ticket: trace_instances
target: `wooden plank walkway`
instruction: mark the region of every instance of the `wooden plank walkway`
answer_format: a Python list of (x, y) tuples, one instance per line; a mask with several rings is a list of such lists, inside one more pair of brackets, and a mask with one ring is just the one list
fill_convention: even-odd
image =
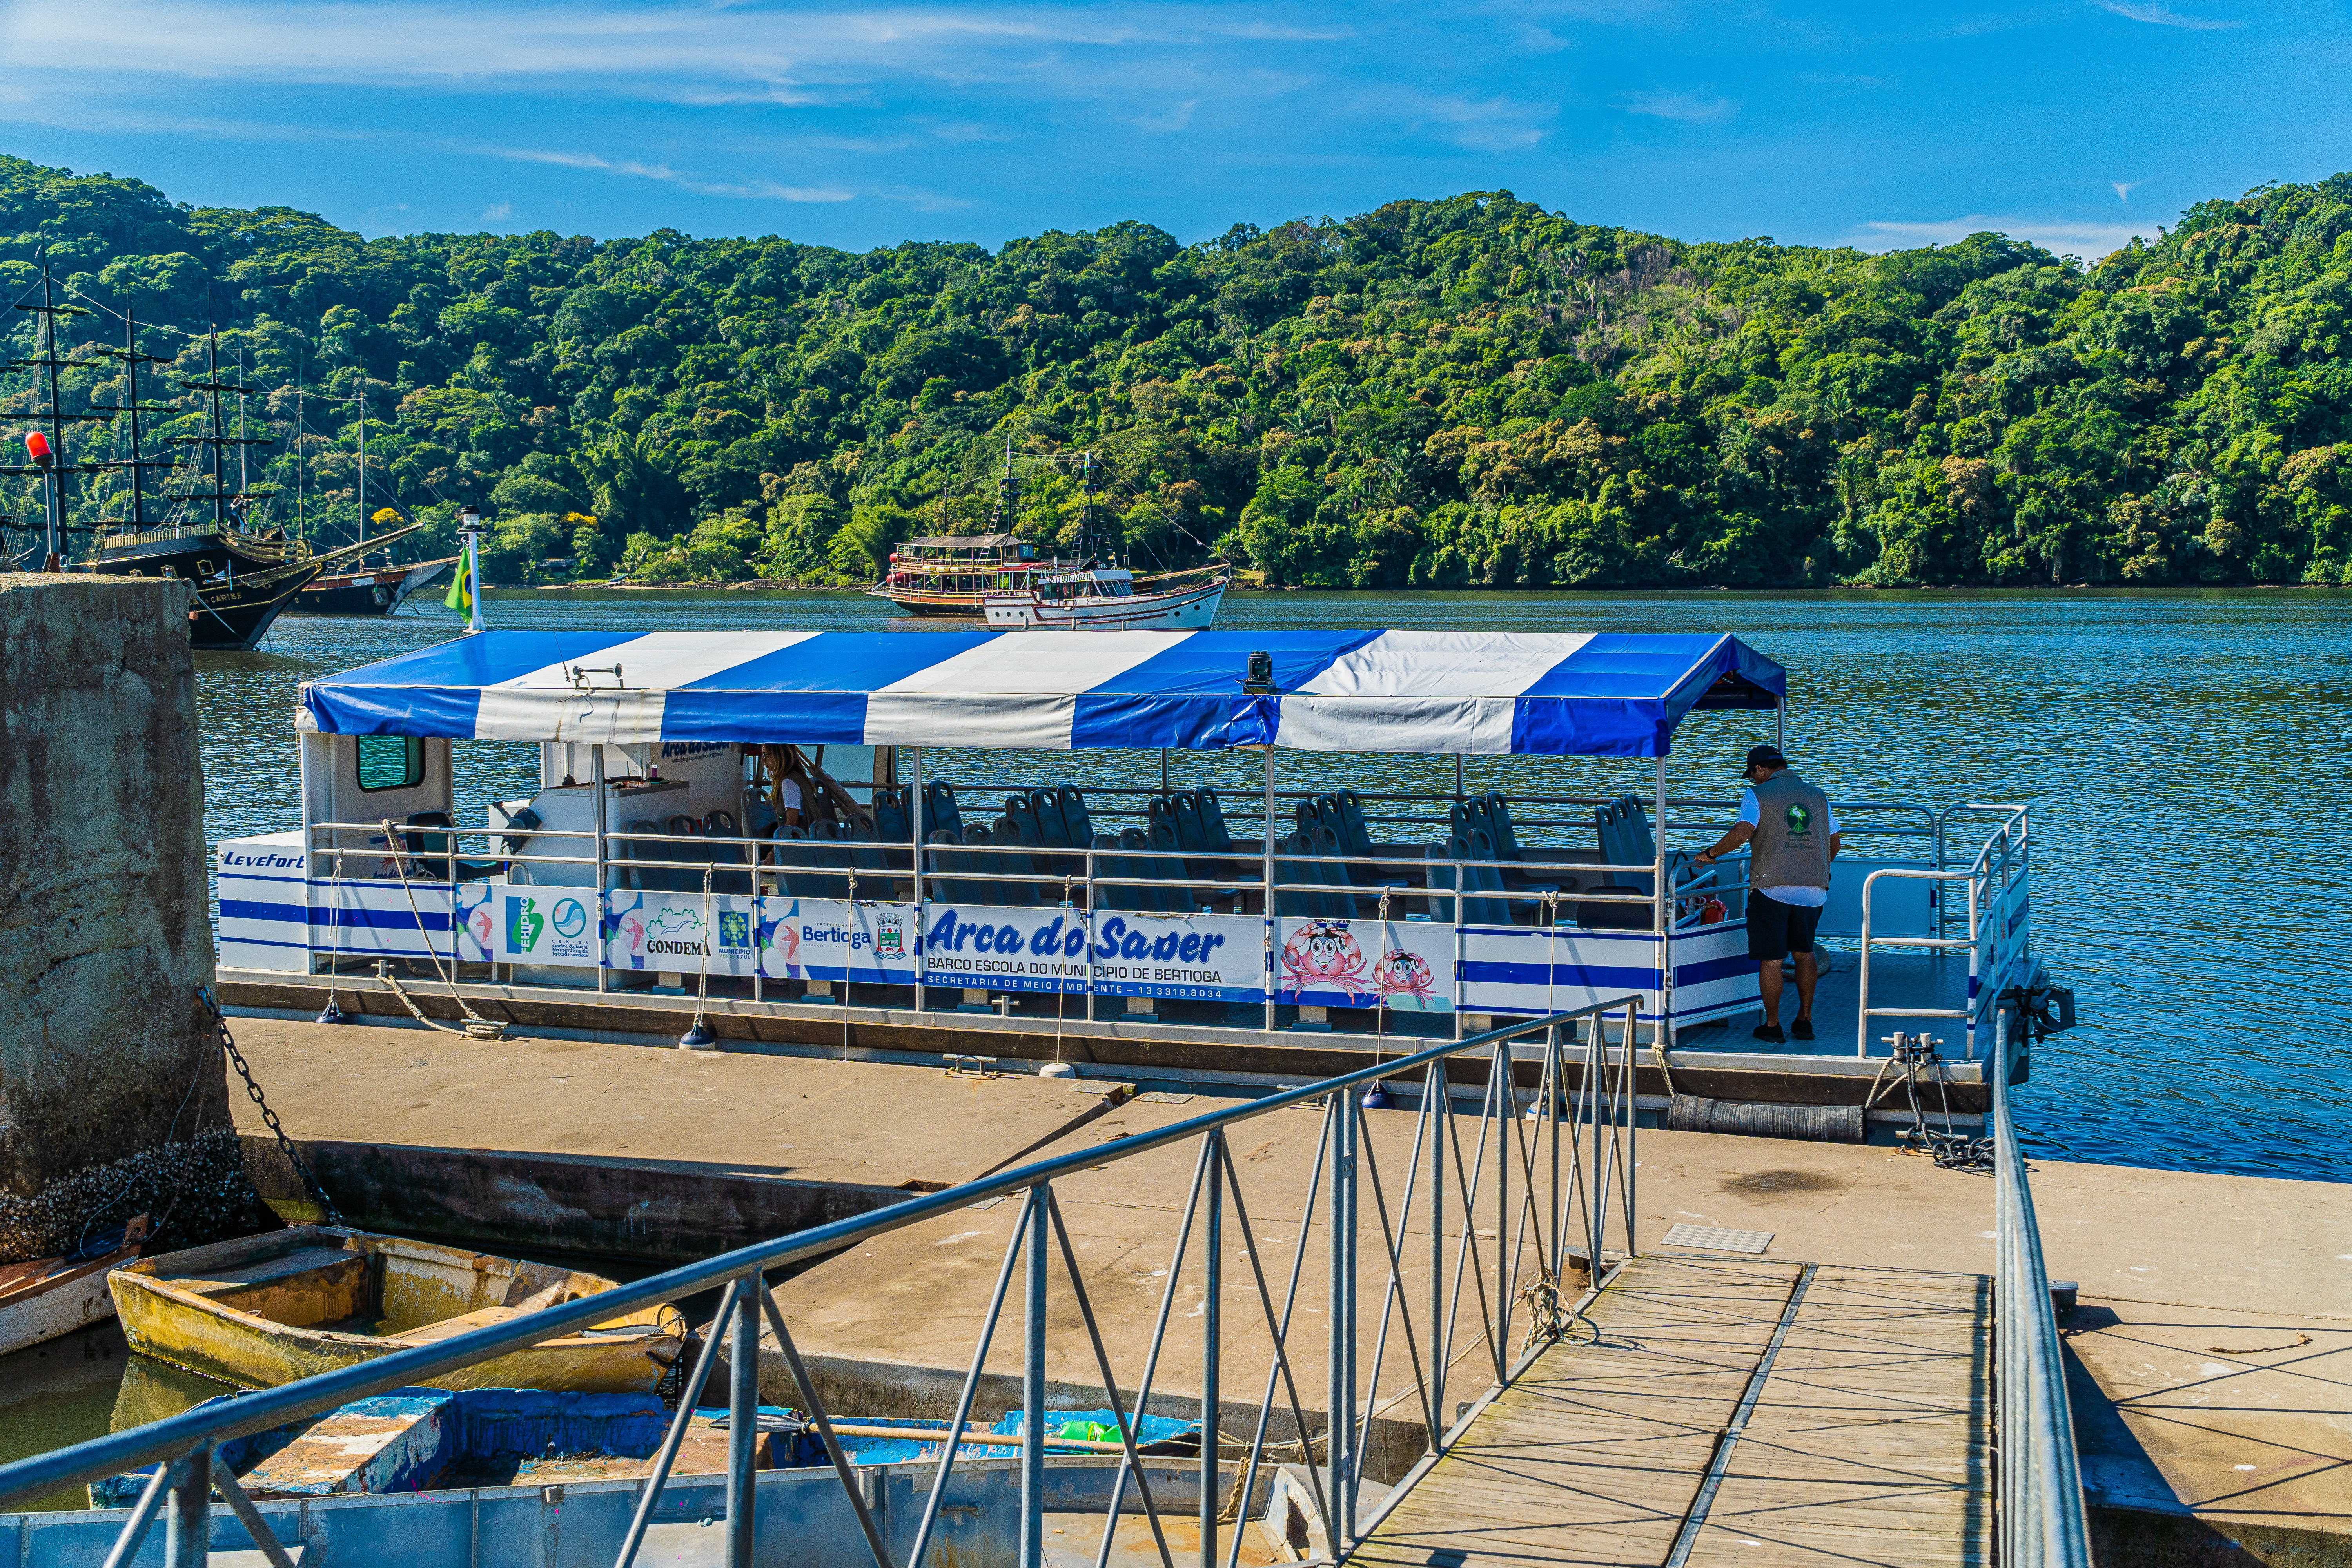
[[(1492, 1403), (1349, 1559), (1351, 1563), (1430, 1568), (1537, 1563), (1664, 1565), (1675, 1548), (1723, 1437), (1803, 1274), (1801, 1265), (1746, 1258), (1658, 1256), (1632, 1262), (1591, 1309), (1601, 1342), (1556, 1346)], [(1774, 1568), (1795, 1563), (1974, 1564), (1990, 1556), (1990, 1303), (1986, 1282), (1974, 1277), (1850, 1268), (1815, 1270), (1689, 1550), (1693, 1568)]]

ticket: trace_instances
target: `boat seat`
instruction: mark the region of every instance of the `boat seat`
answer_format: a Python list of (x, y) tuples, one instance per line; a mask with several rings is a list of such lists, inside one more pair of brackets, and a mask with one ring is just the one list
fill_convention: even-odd
[(1009, 813), (996, 820), (991, 829), (991, 840), (1001, 848), (999, 853), (983, 858), (999, 875), (999, 891), (1008, 907), (1034, 907), (1042, 902), (1036, 869), (1030, 856), (1024, 853), (1010, 854), (1001, 852), (1003, 847), (1035, 844), (1034, 816), (1026, 826)]
[(1456, 889), (1458, 867), (1454, 865), (1452, 841), (1427, 843), (1424, 853), (1428, 861), (1427, 882), (1431, 894), (1425, 900), (1428, 914), (1435, 921), (1451, 922), (1455, 920), (1455, 900), (1438, 894)]
[(872, 795), (876, 838), (885, 842), (903, 844), (908, 842), (910, 816), (908, 786), (877, 788)]
[[(1643, 866), (1655, 864), (1658, 846), (1641, 799), (1629, 794), (1596, 809), (1596, 826), (1604, 863), (1623, 866)], [(1690, 856), (1683, 851), (1672, 851), (1665, 857), (1669, 888), (1677, 885), (1691, 876)], [(1610, 874), (1647, 895), (1654, 890), (1654, 873), (1617, 872)]]
[(957, 834), (957, 842), (961, 842), (964, 827), (952, 787), (942, 781), (924, 785), (923, 825), (928, 843), (929, 834), (942, 830)]
[[(410, 875), (422, 875), (444, 882), (477, 880), (495, 877), (504, 870), (506, 863), (494, 859), (477, 859), (452, 856), (457, 842), (453, 832), (410, 832), (399, 835), (405, 851), (415, 861)], [(404, 820), (409, 827), (451, 829), (455, 826), (448, 813), (438, 810), (414, 812)]]
[(181, 1288), (212, 1297), (290, 1278), (310, 1271), (355, 1265), (364, 1268), (369, 1261), (367, 1254), (341, 1247), (319, 1245), (300, 1247), (276, 1256), (208, 1272), (202, 1277), (158, 1276)]
[(383, 1337), (405, 1344), (436, 1343), (470, 1331), (499, 1325), (524, 1315), (524, 1309), (513, 1306), (492, 1306), (425, 1324)]
[(1234, 854), (1234, 847), (1216, 793), (1212, 789), (1204, 787), (1194, 793), (1198, 804), (1205, 847), (1210, 853), (1223, 855)]
[[(1156, 853), (1150, 860), (1147, 875), (1181, 881), (1190, 879), (1190, 872), (1183, 860), (1173, 852), (1181, 847), (1173, 817), (1164, 810), (1154, 816), (1147, 831), (1148, 841)], [(1152, 889), (1157, 908), (1171, 912), (1189, 915), (1199, 911), (1194, 889), (1174, 886), (1164, 886)]]
[[(702, 829), (710, 837), (731, 839), (743, 836), (732, 814), (723, 809), (713, 809), (702, 820)], [(714, 873), (712, 889), (716, 895), (748, 896), (752, 890), (749, 871), (721, 871)], [(712, 846), (710, 858), (715, 866), (741, 866), (746, 864), (747, 849), (740, 844), (720, 844)]]
[(1073, 847), (1093, 843), (1097, 836), (1082, 793), (1075, 784), (1064, 784), (1055, 790), (1066, 834)]

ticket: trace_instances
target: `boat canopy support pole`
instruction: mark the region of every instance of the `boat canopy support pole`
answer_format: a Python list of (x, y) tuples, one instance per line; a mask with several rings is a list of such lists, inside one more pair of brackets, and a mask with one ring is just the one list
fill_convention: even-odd
[[(1662, 1048), (1671, 1049), (1674, 1044), (1671, 1026), (1674, 980), (1672, 952), (1675, 906), (1668, 883), (1666, 759), (1663, 753), (1655, 759), (1654, 789), (1655, 808), (1654, 888), (1658, 935), (1658, 1016), (1654, 1037)], [(1629, 1063), (1633, 1048), (1633, 1036), (1629, 1026), (1625, 1047)]]
[(208, 1556), (214, 1449), (206, 1441), (184, 1458), (171, 1462), (166, 1509), (165, 1568), (204, 1568)]
[(1262, 868), (1265, 924), (1265, 974), (1266, 998), (1264, 1013), (1264, 1029), (1270, 1035), (1276, 1028), (1276, 962), (1279, 946), (1278, 898), (1276, 893), (1275, 760), (1275, 747), (1270, 743), (1264, 748), (1263, 810), (1265, 816)]
[(927, 950), (924, 937), (928, 930), (924, 873), (924, 849), (926, 813), (923, 771), (924, 752), (920, 746), (907, 747), (909, 766), (908, 815), (911, 847), (912, 896), (918, 917), (915, 945), (917, 966), (916, 987), (916, 1011), (919, 1016), (926, 1011)]
[[(608, 806), (603, 753), (604, 746), (601, 742), (591, 745), (592, 788), (593, 795), (593, 826), (594, 836), (594, 868), (597, 895), (595, 906), (600, 911), (607, 908), (603, 901), (608, 887)], [(600, 934), (596, 970), (596, 989), (601, 994), (609, 989), (608, 955), (604, 950), (600, 913)]]
[(756, 1270), (741, 1279), (735, 1295), (730, 1356), (730, 1388), (727, 1496), (727, 1559), (730, 1568), (753, 1568), (757, 1499), (755, 1462), (759, 1434), (758, 1388), (760, 1312), (756, 1298), (762, 1289), (761, 1276)]

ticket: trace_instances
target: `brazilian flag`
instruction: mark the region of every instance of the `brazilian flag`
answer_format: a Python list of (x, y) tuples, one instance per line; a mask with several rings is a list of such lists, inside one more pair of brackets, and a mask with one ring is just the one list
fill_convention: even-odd
[(445, 606), (470, 617), (473, 608), (475, 591), (468, 555), (461, 553), (453, 574), (451, 585), (444, 599)]

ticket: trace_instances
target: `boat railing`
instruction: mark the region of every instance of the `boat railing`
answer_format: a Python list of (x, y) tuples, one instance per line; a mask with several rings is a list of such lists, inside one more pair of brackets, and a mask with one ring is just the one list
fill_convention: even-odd
[[(1977, 1033), (2029, 949), (2027, 863), (2029, 809), (2022, 805), (1967, 805), (1952, 807), (1937, 817), (1937, 859), (1943, 858), (1947, 820), (1962, 814), (1998, 814), (2001, 821), (1966, 869), (1889, 867), (1872, 870), (1864, 882), (1859, 947), (1856, 1055), (1868, 1056), (1874, 1019), (1945, 1019), (1962, 1023), (1966, 1059), (1977, 1060)], [(1969, 966), (1965, 1002), (1959, 1008), (1872, 1005), (1873, 955), (1903, 950), (1944, 957), (1965, 952)], [(1965, 938), (1948, 935), (1950, 900), (1937, 899), (1935, 936), (1884, 935), (1873, 931), (1874, 889), (1882, 880), (1915, 880), (1960, 888), (1968, 927)]]
[(2023, 1047), (2027, 1025), (2023, 1009), (1997, 1004), (1993, 1022), (1990, 1121), (1994, 1151), (1996, 1223), (1994, 1385), (2000, 1562), (2013, 1568), (2090, 1568), (2093, 1561), (2065, 1368), (2025, 1159), (2017, 1138), (2009, 1094), (2013, 1053)]
[[(1253, 1513), (1282, 1465), (1309, 1497), (1316, 1532), (1338, 1559), (1459, 1440), (1481, 1410), (1571, 1327), (1635, 1245), (1637, 994), (1625, 994), (1453, 1041), (800, 1231), (496, 1324), (0, 1466), (0, 1506), (152, 1465), (154, 1476), (114, 1532), (110, 1563), (130, 1563), (162, 1515), (170, 1568), (196, 1568), (214, 1551), (255, 1551), (280, 1568), (332, 1521), (304, 1503), (255, 1502), (215, 1456), (219, 1445), (400, 1387), (461, 1381), (467, 1368), (624, 1315), (717, 1289), (719, 1298), (649, 1472), (601, 1506), (588, 1488), (564, 1503), (567, 1550), (598, 1540), (626, 1568), (638, 1557), (724, 1346), (727, 1373), (726, 1562), (755, 1562), (761, 1497), (786, 1479), (756, 1468), (761, 1409), (789, 1372), (789, 1401), (814, 1433), (877, 1568), (916, 1568), (954, 1554), (937, 1539), (961, 1457), (1017, 1452), (1019, 1562), (1044, 1561), (1049, 1510), (1068, 1521), (1071, 1486), (1048, 1487), (1049, 1469), (1091, 1466), (1103, 1506), (1098, 1563), (1123, 1518), (1141, 1515), (1168, 1562), (1172, 1522), (1196, 1534), (1199, 1568), (1230, 1568), (1240, 1544), (1229, 1501)], [(1009, 1197), (1018, 1205), (953, 1408), (931, 1468), (912, 1529), (877, 1524), (871, 1499), (770, 1279), (936, 1218), (970, 1226), (973, 1211)], [(1188, 1149), (1189, 1181), (1147, 1336), (1106, 1334), (1062, 1205), (1099, 1186), (1095, 1172), (1124, 1166), (1132, 1185), (1186, 1179), (1147, 1155)], [(1297, 1108), (1318, 1111), (1305, 1187), (1234, 1152), (1238, 1128)], [(1116, 1443), (1049, 1436), (1048, 1378), (1070, 1399), (1109, 1409)], [(1197, 1454), (1140, 1453), (1137, 1415), (1198, 1417)], [(1019, 1376), (990, 1378), (991, 1348), (1009, 1315), (1019, 1317)], [(982, 1399), (1019, 1403), (1019, 1431), (1007, 1435), (967, 1426)]]

